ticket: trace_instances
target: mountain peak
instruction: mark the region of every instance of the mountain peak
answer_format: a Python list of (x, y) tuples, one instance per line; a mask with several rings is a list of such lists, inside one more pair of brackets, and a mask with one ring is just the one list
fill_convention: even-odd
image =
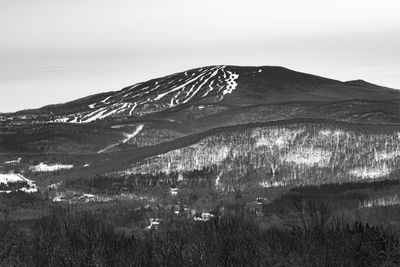
[(51, 117), (50, 121), (58, 123), (87, 123), (112, 117), (127, 118), (136, 118), (149, 114), (161, 112), (170, 109), (175, 109), (190, 105), (216, 104), (220, 105), (241, 107), (251, 105), (312, 101), (317, 102), (325, 102), (347, 100), (377, 100), (400, 99), (400, 95), (398, 91), (374, 85), (361, 80), (344, 82), (292, 70), (278, 66), (261, 66), (257, 67), (245, 66), (214, 65), (189, 70), (125, 87), (121, 90), (94, 95), (64, 104), (48, 106), (36, 111), (30, 111)]
[(354, 80), (346, 81), (345, 83), (352, 85), (365, 86), (378, 86), (375, 84), (373, 84), (361, 79), (358, 79)]

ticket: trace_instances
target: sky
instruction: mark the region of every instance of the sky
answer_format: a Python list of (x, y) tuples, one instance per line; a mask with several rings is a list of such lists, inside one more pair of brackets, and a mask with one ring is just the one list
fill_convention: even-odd
[(129, 85), (193, 68), (211, 65), (282, 66), (295, 70), (341, 80), (363, 79), (377, 84), (400, 89), (400, 0), (272, 0), (128, 0), (0, 0), (0, 112), (9, 112), (69, 101), (92, 94), (118, 90)]

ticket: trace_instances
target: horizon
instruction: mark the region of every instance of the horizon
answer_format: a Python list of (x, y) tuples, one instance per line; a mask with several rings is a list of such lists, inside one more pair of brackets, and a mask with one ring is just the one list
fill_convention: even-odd
[(204, 1), (201, 5), (181, 0), (162, 1), (154, 0), (138, 3), (122, 0), (109, 4), (104, 0), (88, 0), (77, 2), (65, 1), (56, 3), (49, 0), (29, 1), (0, 2), (0, 26), (3, 36), (0, 50), (0, 112), (11, 112), (71, 101), (86, 96), (109, 91), (116, 91), (130, 85), (194, 68), (212, 65), (262, 66), (280, 66), (293, 70), (342, 81), (361, 79), (379, 85), (400, 90), (400, 38), (396, 38), (400, 30), (400, 19), (396, 12), (400, 4), (393, 0), (382, 3), (375, 0), (342, 0), (327, 4), (316, 0), (275, 2), (271, 1), (251, 0), (244, 6), (238, 1)]

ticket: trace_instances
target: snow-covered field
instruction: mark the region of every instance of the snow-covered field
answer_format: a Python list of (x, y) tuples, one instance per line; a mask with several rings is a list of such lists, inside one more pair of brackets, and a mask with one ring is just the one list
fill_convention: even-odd
[(391, 173), (391, 169), (389, 168), (385, 165), (378, 167), (361, 167), (355, 168), (349, 171), (349, 174), (353, 176), (359, 177), (365, 179), (374, 179), (383, 177), (387, 176)]
[(387, 196), (371, 200), (363, 201), (365, 202), (360, 203), (359, 208), (369, 208), (377, 206), (389, 206), (400, 205), (400, 199), (397, 194), (392, 196)]
[[(9, 173), (7, 174), (0, 174), (0, 184), (9, 185), (13, 184), (14, 183), (25, 183), (29, 186), (28, 187), (24, 187), (17, 190), (29, 193), (37, 192), (37, 188), (33, 181), (26, 178), (22, 175), (17, 173)], [(0, 193), (9, 193), (12, 191), (10, 190), (2, 190)]]
[(30, 169), (31, 171), (36, 172), (52, 172), (65, 169), (70, 169), (74, 167), (73, 165), (59, 164), (53, 164), (49, 165), (42, 162), (42, 163), (39, 164), (35, 166), (31, 166)]

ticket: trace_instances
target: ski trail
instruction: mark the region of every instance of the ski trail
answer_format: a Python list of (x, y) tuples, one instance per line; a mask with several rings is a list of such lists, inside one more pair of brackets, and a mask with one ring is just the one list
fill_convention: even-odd
[(189, 84), (195, 81), (200, 78), (200, 77), (204, 75), (204, 73), (202, 73), (197, 76), (191, 79), (185, 83), (181, 85), (176, 87), (169, 91), (158, 95), (154, 100), (156, 101), (161, 99), (162, 98), (166, 95), (176, 91), (183, 88)]
[(87, 105), (90, 109), (80, 112), (55, 118), (49, 122), (72, 123), (88, 123), (121, 114), (128, 116), (140, 115), (147, 111), (151, 106), (151, 110), (156, 109), (162, 110), (169, 108), (188, 103), (194, 99), (201, 100), (211, 95), (221, 101), (227, 94), (231, 94), (237, 88), (239, 75), (232, 69), (224, 65), (203, 68), (200, 68), (191, 72), (187, 71), (182, 75), (170, 75), (148, 83), (139, 83), (107, 96), (97, 102)]
[(135, 130), (135, 131), (130, 134), (124, 134), (126, 138), (119, 142), (114, 144), (112, 144), (99, 151), (98, 150), (98, 154), (104, 153), (105, 152), (121, 144), (125, 144), (126, 143), (132, 139), (140, 133), (144, 127), (144, 124), (140, 124)]
[(126, 143), (133, 138), (144, 128), (144, 124), (142, 124), (138, 126), (135, 131), (131, 134), (126, 134), (126, 139), (123, 140), (122, 143)]
[(209, 78), (205, 79), (205, 81), (199, 86), (198, 86), (197, 90), (194, 91), (192, 95), (182, 102), (184, 103), (188, 102), (191, 98), (195, 96), (200, 89), (202, 89), (203, 86), (211, 79), (217, 74), (219, 69), (218, 69), (214, 71)]

